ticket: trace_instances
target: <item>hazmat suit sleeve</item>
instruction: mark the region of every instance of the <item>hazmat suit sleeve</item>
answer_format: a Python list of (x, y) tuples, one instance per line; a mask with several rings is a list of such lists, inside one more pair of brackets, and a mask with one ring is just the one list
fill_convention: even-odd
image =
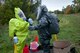
[(39, 23), (37, 25), (29, 27), (30, 30), (37, 30), (41, 29), (41, 28), (46, 26), (47, 24), (48, 26), (48, 22), (46, 18), (44, 17), (42, 17), (39, 21)]
[(44, 17), (42, 17), (41, 20), (40, 20), (38, 25), (34, 26), (35, 28), (35, 30), (37, 30), (41, 28), (46, 26), (47, 24), (48, 26), (48, 22), (46, 18)]
[[(9, 22), (9, 36), (11, 37), (15, 36), (13, 35), (16, 34), (16, 30), (17, 31), (20, 31), (25, 30), (23, 32), (27, 30), (28, 30), (29, 24), (29, 23), (25, 21), (21, 21), (17, 19), (11, 19)], [(20, 33), (17, 33), (18, 35), (20, 35)], [(27, 32), (26, 31), (26, 33), (27, 33)]]
[(9, 37), (13, 38), (11, 37), (13, 37), (16, 30), (14, 29), (16, 29), (14, 25), (14, 19), (11, 19), (9, 22)]

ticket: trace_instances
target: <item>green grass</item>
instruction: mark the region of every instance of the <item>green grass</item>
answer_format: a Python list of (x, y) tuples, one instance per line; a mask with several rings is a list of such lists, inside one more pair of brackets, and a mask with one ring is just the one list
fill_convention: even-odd
[[(58, 40), (67, 40), (71, 42), (73, 45), (74, 43), (74, 47), (75, 46), (77, 51), (79, 51), (76, 53), (80, 53), (80, 15), (79, 14), (77, 15), (72, 14), (68, 15), (65, 15), (62, 14), (58, 15), (58, 16), (60, 20), (60, 24), (59, 22), (60, 26), (60, 33), (58, 35)], [(8, 25), (3, 25), (5, 26), (0, 26), (0, 53), (13, 53), (13, 44), (10, 40), (8, 34)], [(30, 41), (28, 42), (33, 41), (33, 39), (31, 40), (31, 37), (34, 37), (35, 37), (36, 34), (37, 36), (37, 32), (33, 31), (34, 32), (31, 32), (30, 36), (32, 36), (30, 37), (29, 37), (28, 41)]]
[(60, 32), (58, 36), (58, 39), (61, 40), (67, 40), (71, 42), (76, 48), (77, 49), (77, 53), (80, 53), (80, 15), (78, 14), (75, 15), (73, 14), (69, 15), (58, 15), (60, 20)]
[(10, 40), (8, 34), (8, 29), (7, 25), (3, 25), (5, 26), (0, 26), (0, 53), (13, 53), (12, 49), (13, 51), (13, 44)]
[(60, 31), (59, 36), (58, 36), (60, 40), (68, 40), (75, 44), (79, 44), (80, 38), (80, 28), (79, 30), (80, 26), (80, 22), (79, 19), (80, 21), (80, 16), (78, 15), (59, 15), (60, 21)]

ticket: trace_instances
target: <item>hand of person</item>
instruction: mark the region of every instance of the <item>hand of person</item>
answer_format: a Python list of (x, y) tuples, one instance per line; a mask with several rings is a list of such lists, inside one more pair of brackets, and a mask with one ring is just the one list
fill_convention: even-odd
[(29, 30), (31, 30), (31, 31), (36, 29), (33, 27), (35, 26), (29, 26)]
[(28, 20), (28, 21), (32, 27), (33, 24), (33, 21), (30, 17)]

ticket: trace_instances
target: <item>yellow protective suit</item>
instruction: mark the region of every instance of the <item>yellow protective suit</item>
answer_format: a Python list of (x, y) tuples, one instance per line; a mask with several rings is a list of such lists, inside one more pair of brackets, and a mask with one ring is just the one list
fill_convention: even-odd
[(18, 43), (16, 44), (17, 46), (17, 53), (24, 53), (22, 52), (26, 42), (25, 41), (29, 35), (28, 36), (29, 32), (28, 30), (29, 24), (29, 23), (25, 21), (21, 18), (20, 18), (18, 14), (19, 14), (20, 8), (15, 8), (15, 17), (17, 18), (12, 18), (9, 22), (9, 35), (12, 39), (13, 38), (15, 33), (18, 38)]

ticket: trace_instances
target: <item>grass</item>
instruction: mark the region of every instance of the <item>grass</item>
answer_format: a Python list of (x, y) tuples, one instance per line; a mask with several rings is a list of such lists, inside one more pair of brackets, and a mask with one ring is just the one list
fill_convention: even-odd
[(79, 34), (80, 30), (79, 27), (80, 29), (80, 23), (79, 19), (80, 21), (80, 16), (78, 15), (59, 15), (60, 19), (60, 32), (58, 37), (60, 38), (58, 39), (65, 40), (63, 39), (68, 40), (75, 44), (79, 44), (80, 39), (80, 35), (79, 37), (80, 33)]
[[(61, 40), (67, 40), (71, 42), (73, 45), (74, 43), (75, 48), (76, 46), (77, 53), (80, 53), (80, 15), (78, 14), (74, 15), (74, 14), (67, 15), (59, 14), (58, 16), (60, 20), (60, 24), (59, 22), (60, 26), (60, 33), (58, 35), (58, 39)], [(13, 44), (10, 40), (8, 34), (8, 25), (3, 25), (5, 26), (0, 26), (0, 53), (13, 53)], [(33, 33), (32, 31), (30, 35), (32, 36), (30, 37), (29, 38), (28, 40), (29, 42), (34, 40), (31, 40), (31, 37), (35, 37), (34, 35), (37, 35), (37, 32), (33, 31)]]
[(72, 14), (70, 15), (58, 15), (60, 20), (60, 32), (58, 36), (59, 40), (67, 40), (71, 42), (76, 48), (77, 49), (77, 53), (80, 53), (80, 15), (78, 14), (74, 14), (76, 15)]
[(12, 49), (13, 51), (13, 44), (10, 40), (8, 34), (8, 29), (7, 25), (3, 25), (5, 26), (0, 26), (0, 53), (13, 53)]

